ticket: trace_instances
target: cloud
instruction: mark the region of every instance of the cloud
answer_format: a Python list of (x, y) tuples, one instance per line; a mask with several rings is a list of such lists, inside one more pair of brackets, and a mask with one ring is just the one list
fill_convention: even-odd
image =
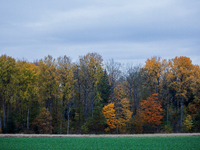
[(76, 60), (79, 55), (84, 55), (88, 52), (98, 52), (106, 59), (114, 58), (124, 63), (127, 61), (136, 61), (140, 62), (152, 56), (160, 56), (163, 58), (172, 58), (181, 55), (191, 56), (195, 63), (200, 64), (198, 60), (199, 53), (200, 27), (200, 12), (199, 8), (200, 2), (197, 0), (185, 1), (187, 0), (176, 0), (178, 1), (168, 0), (163, 1), (155, 0), (121, 0), (117, 1), (111, 0), (92, 0), (84, 1), (80, 0), (70, 1), (66, 1), (62, 0), (58, 1), (52, 0), (40, 1), (21, 0), (17, 1), (3, 1), (0, 7), (0, 54), (6, 53), (15, 57), (22, 58), (24, 57), (31, 61), (42, 58), (50, 54), (56, 57), (66, 54)]

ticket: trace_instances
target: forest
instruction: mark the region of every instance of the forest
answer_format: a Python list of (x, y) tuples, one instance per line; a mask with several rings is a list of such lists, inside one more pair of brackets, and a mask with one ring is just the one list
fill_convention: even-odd
[(194, 65), (189, 57), (183, 56), (173, 58), (168, 60), (158, 57), (154, 57), (147, 59), (144, 65), (137, 65), (135, 66), (131, 64), (123, 65), (117, 62), (112, 59), (105, 62), (100, 54), (94, 53), (89, 53), (84, 56), (80, 56), (77, 62), (72, 62), (70, 58), (66, 56), (62, 56), (56, 59), (49, 55), (43, 59), (35, 62), (30, 62), (23, 60), (16, 60), (10, 56), (4, 55), (0, 55), (0, 133), (11, 133), (60, 134), (127, 134), (150, 133), (194, 132), (200, 132), (200, 69), (198, 65)]

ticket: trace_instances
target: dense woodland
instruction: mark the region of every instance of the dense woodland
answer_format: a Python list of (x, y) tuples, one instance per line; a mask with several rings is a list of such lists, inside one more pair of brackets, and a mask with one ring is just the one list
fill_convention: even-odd
[(72, 63), (69, 57), (63, 56), (55, 59), (50, 55), (39, 61), (32, 63), (22, 60), (17, 60), (5, 55), (1, 55), (0, 60), (0, 133), (41, 133), (64, 134), (81, 134), (85, 133), (96, 134), (111, 133), (116, 134), (149, 133), (194, 132), (200, 132), (200, 69), (198, 65), (194, 65), (189, 57), (176, 57), (169, 60), (164, 59), (162, 60), (158, 57), (154, 57), (147, 59), (144, 66), (134, 66), (130, 64), (122, 65), (112, 59), (106, 62), (104, 62), (101, 56), (96, 53), (88, 53), (87, 55), (81, 56), (76, 63)]

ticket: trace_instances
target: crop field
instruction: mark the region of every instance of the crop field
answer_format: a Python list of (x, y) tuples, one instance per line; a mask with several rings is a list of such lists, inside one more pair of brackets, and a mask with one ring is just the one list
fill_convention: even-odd
[(36, 150), (43, 149), (41, 150), (49, 149), (47, 150), (64, 149), (68, 149), (85, 150), (92, 149), (90, 150), (96, 149), (98, 150), (107, 149), (111, 150), (112, 149), (126, 150), (131, 149), (145, 149), (143, 150), (152, 149), (168, 149), (172, 150), (173, 149), (189, 150), (196, 149), (194, 150), (200, 149), (200, 136), (181, 136), (179, 137), (6, 137), (0, 138), (0, 149), (4, 150), (10, 150), (17, 149), (24, 150), (22, 149)]

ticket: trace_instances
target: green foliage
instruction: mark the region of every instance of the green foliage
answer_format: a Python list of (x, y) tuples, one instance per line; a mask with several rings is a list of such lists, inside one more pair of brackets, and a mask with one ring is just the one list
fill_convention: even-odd
[(87, 122), (82, 126), (82, 128), (84, 131), (84, 132), (88, 133), (89, 130), (92, 133), (102, 133), (104, 130), (105, 126), (107, 122), (102, 111), (102, 103), (101, 105), (100, 101), (96, 101), (95, 104), (93, 115), (92, 117), (88, 118)]
[(110, 92), (111, 86), (109, 85), (108, 76), (106, 70), (103, 71), (104, 73), (103, 77), (102, 75), (98, 84), (98, 90), (103, 101), (103, 104), (107, 104), (108, 103), (108, 99), (110, 95), (111, 91)]
[(85, 132), (83, 133), (88, 133), (89, 130), (87, 126), (88, 126), (87, 123), (88, 122), (84, 123), (81, 127), (81, 130)]
[(167, 133), (172, 133), (173, 131), (172, 127), (170, 125), (164, 124), (162, 128), (162, 131), (160, 132)]

